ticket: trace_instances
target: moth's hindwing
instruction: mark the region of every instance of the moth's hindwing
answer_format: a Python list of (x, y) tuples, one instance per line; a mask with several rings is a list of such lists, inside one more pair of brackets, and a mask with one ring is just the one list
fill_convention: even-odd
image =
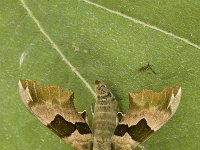
[(64, 91), (58, 86), (41, 87), (36, 84), (36, 82), (29, 80), (19, 80), (19, 92), (22, 100), (26, 106), (28, 110), (34, 114), (43, 124), (49, 128), (60, 137), (64, 139), (64, 141), (71, 145), (71, 146), (77, 150), (90, 150), (92, 146), (92, 142), (91, 131), (85, 119), (86, 115), (86, 112), (80, 113), (77, 112), (74, 106), (74, 93), (70, 90)]
[(154, 92), (150, 90), (144, 90), (140, 93), (131, 93), (129, 99), (130, 103), (129, 105), (129, 109), (127, 113), (121, 120), (117, 126), (115, 130), (114, 134), (112, 137), (112, 141), (115, 150), (132, 150), (137, 147), (140, 143), (147, 139), (153, 133), (161, 128), (174, 114), (178, 107), (180, 101), (181, 95), (181, 88), (177, 86), (173, 88), (169, 87), (165, 88), (162, 92), (158, 93)]

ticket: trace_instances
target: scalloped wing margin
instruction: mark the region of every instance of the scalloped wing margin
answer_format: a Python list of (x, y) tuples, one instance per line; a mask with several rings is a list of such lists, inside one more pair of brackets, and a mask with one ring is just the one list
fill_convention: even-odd
[(80, 113), (77, 112), (74, 105), (74, 94), (71, 90), (63, 91), (59, 86), (55, 86), (41, 87), (34, 81), (30, 80), (20, 80), (18, 84), (20, 96), (23, 102), (29, 111), (33, 114), (46, 126), (51, 129), (51, 130), (74, 148), (78, 150), (90, 150), (92, 146), (92, 142), (91, 131), (86, 121), (86, 112)]
[(178, 86), (174, 87), (167, 87), (162, 91), (158, 93), (150, 90), (144, 90), (140, 93), (130, 93), (129, 98), (130, 103), (129, 105), (129, 109), (127, 113), (121, 120), (117, 126), (115, 130), (114, 134), (112, 137), (112, 143), (115, 150), (131, 150), (137, 147), (140, 143), (144, 141), (155, 132), (158, 130), (173, 116), (177, 109), (179, 105), (181, 97), (181, 88)]

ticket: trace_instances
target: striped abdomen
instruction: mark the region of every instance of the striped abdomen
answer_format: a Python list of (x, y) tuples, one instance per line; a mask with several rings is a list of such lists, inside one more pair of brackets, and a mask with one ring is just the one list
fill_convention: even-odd
[(93, 142), (93, 150), (111, 150), (111, 138), (113, 134), (116, 127), (116, 119), (118, 107), (117, 101), (116, 101), (114, 96), (112, 94), (107, 88), (106, 86), (99, 81), (96, 81), (96, 85), (95, 89), (97, 96), (97, 100), (94, 107), (93, 134), (94, 139)]

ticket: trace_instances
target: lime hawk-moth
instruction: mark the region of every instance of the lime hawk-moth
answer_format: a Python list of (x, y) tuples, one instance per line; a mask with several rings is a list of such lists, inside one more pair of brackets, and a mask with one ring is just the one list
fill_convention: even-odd
[(87, 116), (85, 111), (81, 112), (77, 112), (74, 105), (74, 93), (70, 90), (63, 91), (59, 86), (54, 86), (40, 87), (35, 81), (29, 80), (19, 80), (19, 91), (21, 98), (28, 110), (32, 113), (45, 125), (72, 147), (76, 150), (132, 150), (138, 146), (142, 142), (159, 129), (173, 116), (177, 109), (181, 98), (181, 88), (177, 86), (175, 87), (167, 87), (162, 91), (158, 93), (150, 90), (144, 90), (139, 93), (129, 93), (129, 111), (125, 114), (119, 113), (118, 103), (112, 93), (105, 84), (98, 80), (95, 81), (96, 103), (92, 106), (93, 120), (93, 124), (91, 129), (87, 122)]

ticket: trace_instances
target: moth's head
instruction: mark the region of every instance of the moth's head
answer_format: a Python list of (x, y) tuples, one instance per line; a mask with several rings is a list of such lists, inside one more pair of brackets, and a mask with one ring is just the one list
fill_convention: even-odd
[(94, 87), (96, 95), (99, 96), (108, 95), (106, 94), (110, 91), (106, 88), (108, 87), (100, 81), (98, 80), (96, 80), (95, 83), (95, 89)]

